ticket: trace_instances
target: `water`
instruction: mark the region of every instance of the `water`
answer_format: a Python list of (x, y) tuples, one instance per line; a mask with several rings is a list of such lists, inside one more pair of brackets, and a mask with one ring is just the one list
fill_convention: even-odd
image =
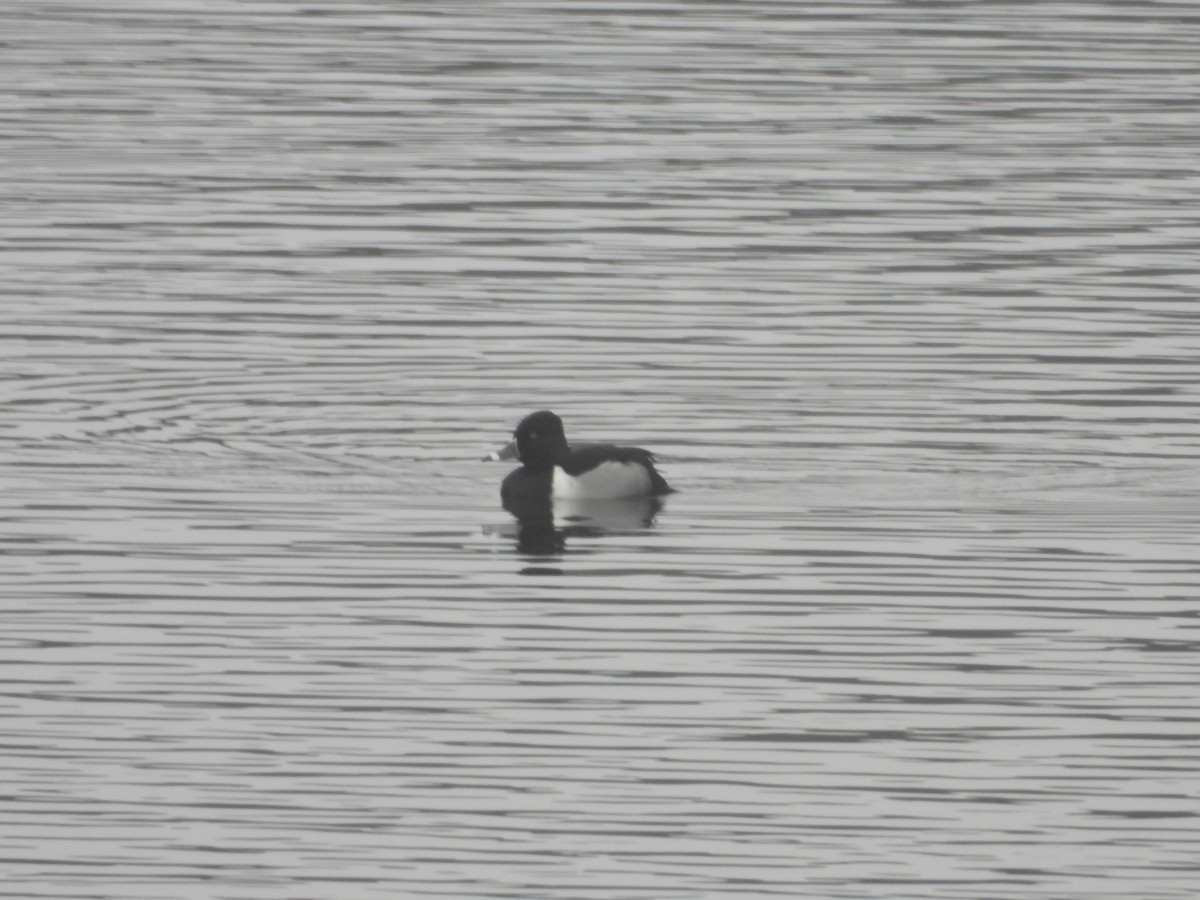
[[(0, 895), (27, 898), (734, 898), (1194, 898), (1198, 869), (1200, 470), (1196, 71), (1200, 18), (1193, 3), (296, 3), (148, 1), (98, 5), (9, 2), (0, 13), (5, 90), (0, 95), (0, 399), (0, 710)], [(620, 507), (531, 533), (498, 507), (503, 466), (478, 462), (526, 412), (546, 406), (564, 415), (569, 435), (651, 446), (678, 492), (658, 510)]]

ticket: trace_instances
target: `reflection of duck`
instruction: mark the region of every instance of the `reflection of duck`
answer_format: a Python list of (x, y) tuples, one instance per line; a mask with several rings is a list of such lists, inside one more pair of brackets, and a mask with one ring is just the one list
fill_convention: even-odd
[(527, 416), (517, 425), (511, 444), (485, 458), (497, 460), (517, 458), (523, 465), (509, 473), (502, 483), (501, 496), (505, 506), (530, 504), (542, 500), (610, 500), (634, 497), (651, 497), (673, 491), (655, 468), (653, 455), (645, 449), (607, 444), (586, 444), (573, 447), (567, 443), (561, 418), (549, 411), (539, 411)]
[(517, 520), (517, 550), (523, 554), (542, 556), (558, 556), (566, 551), (567, 539), (571, 537), (592, 537), (608, 534), (638, 532), (652, 525), (664, 502), (654, 495), (609, 500), (505, 499), (503, 505)]

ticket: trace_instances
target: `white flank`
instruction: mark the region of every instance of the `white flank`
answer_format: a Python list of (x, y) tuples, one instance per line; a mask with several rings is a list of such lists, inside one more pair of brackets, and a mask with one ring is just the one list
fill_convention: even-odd
[(608, 461), (576, 477), (568, 474), (560, 467), (553, 468), (552, 497), (564, 499), (613, 499), (631, 497), (649, 493), (652, 481), (647, 470), (642, 464)]

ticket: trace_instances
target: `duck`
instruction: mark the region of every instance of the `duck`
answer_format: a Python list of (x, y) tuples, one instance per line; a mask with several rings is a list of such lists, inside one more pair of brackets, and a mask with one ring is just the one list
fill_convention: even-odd
[(571, 445), (567, 442), (562, 419), (548, 409), (526, 415), (515, 428), (512, 441), (506, 446), (486, 456), (485, 460), (500, 461), (515, 458), (523, 464), (505, 477), (501, 486), (501, 498), (504, 505), (552, 500), (610, 500), (664, 495), (674, 491), (656, 468), (653, 454), (646, 449), (603, 443)]

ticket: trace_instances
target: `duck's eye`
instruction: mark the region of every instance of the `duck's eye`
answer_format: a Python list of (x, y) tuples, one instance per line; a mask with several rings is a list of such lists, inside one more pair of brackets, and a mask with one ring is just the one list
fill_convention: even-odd
[(538, 435), (536, 431), (529, 433), (529, 436), (530, 440), (537, 440), (538, 436)]

